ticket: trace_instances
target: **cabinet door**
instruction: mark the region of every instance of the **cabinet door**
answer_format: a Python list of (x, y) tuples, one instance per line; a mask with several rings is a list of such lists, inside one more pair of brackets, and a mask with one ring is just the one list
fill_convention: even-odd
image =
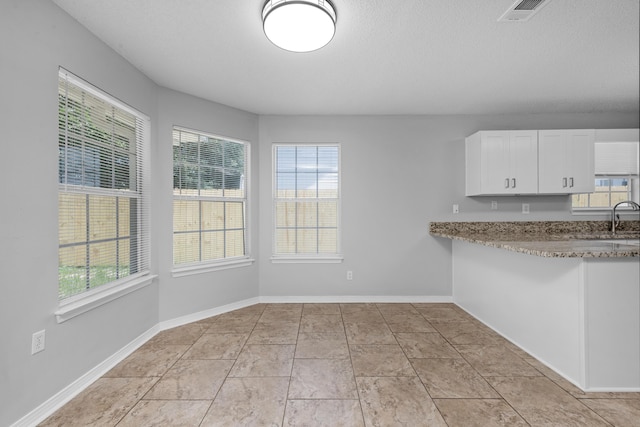
[(593, 140), (594, 130), (544, 130), (539, 132), (539, 193), (545, 194), (566, 194), (590, 192), (594, 191), (594, 170), (593, 153), (594, 149)]
[(538, 192), (538, 138), (537, 131), (510, 131), (509, 158), (509, 192), (516, 194), (530, 194)]
[(569, 174), (569, 187), (570, 193), (589, 193), (595, 191), (594, 143), (594, 130), (569, 130), (567, 133), (567, 163)]
[(539, 132), (539, 193), (569, 193), (569, 186), (567, 168), (567, 154), (566, 133), (562, 130), (545, 130)]
[(481, 147), (480, 151), (481, 161), (481, 191), (485, 194), (510, 194), (508, 179), (510, 178), (509, 155), (510, 136), (508, 131), (498, 131), (496, 132), (482, 132), (481, 137)]

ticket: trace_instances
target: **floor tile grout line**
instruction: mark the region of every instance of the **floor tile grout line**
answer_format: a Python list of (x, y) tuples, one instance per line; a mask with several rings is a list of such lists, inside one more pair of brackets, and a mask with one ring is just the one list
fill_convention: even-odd
[[(490, 376), (481, 374), (470, 362), (463, 354), (459, 352), (457, 348), (451, 343), (454, 348), (460, 355), (476, 372), (485, 382), (490, 387), (497, 393), (504, 402), (528, 424), (530, 424), (526, 417), (510, 403), (508, 399), (487, 380), (487, 378), (513, 378), (517, 377), (532, 378), (536, 378), (538, 377), (512, 375), (508, 376)], [(561, 389), (564, 392), (576, 400), (579, 400), (573, 396), (557, 384), (538, 369), (531, 365), (517, 353), (504, 344), (496, 344), (488, 346), (502, 347), (507, 349), (519, 359), (526, 363), (540, 374), (540, 377), (545, 378)], [(605, 419), (601, 416), (594, 411), (593, 412), (600, 418)], [(503, 337), (507, 343), (511, 343)], [(473, 346), (478, 344), (469, 344)]]
[(579, 399), (572, 395), (557, 384), (549, 378), (545, 376), (542, 376), (545, 378), (550, 381), (553, 385), (557, 387), (563, 392), (569, 395), (572, 399), (576, 400), (579, 404), (583, 406), (589, 411), (596, 415), (596, 416), (612, 426), (613, 426), (613, 423), (609, 422), (603, 415), (601, 415), (596, 411), (591, 408)]
[[(398, 338), (395, 333), (393, 335), (396, 340), (409, 364), (413, 370), (416, 375), (416, 377), (431, 400), (431, 403), (440, 416), (443, 421), (448, 425), (445, 419), (444, 415), (440, 410), (434, 401), (425, 383), (423, 382), (410, 359), (406, 352), (398, 340)], [(412, 305), (411, 305), (414, 309), (416, 308)], [(423, 318), (424, 319), (424, 316), (420, 316)], [(425, 321), (429, 322), (426, 319)]]
[(477, 375), (483, 380), (485, 384), (493, 390), (500, 396), (504, 399), (502, 395), (493, 387), (489, 381), (487, 381), (486, 377), (479, 372), (476, 367), (474, 367), (472, 363), (456, 348), (454, 344), (448, 341), (446, 337), (442, 336), (454, 349), (465, 362), (466, 364), (470, 366)]
[(304, 311), (304, 305), (303, 303), (298, 324), (298, 328), (296, 336), (296, 340), (294, 349), (292, 357), (291, 368), (289, 374), (289, 379), (285, 396), (285, 403), (284, 408), (282, 414), (281, 426), (283, 426), (286, 418), (287, 408), (289, 404), (290, 398), (289, 400), (289, 395), (291, 388), (291, 384), (293, 380), (293, 370), (295, 362), (296, 357), (295, 357), (297, 350), (302, 320), (302, 318)]
[[(529, 425), (531, 424), (506, 400), (502, 394), (497, 391), (489, 381), (487, 381), (486, 377), (481, 374), (459, 350), (455, 346), (455, 345), (439, 331), (440, 335), (454, 350), (473, 370), (484, 382), (489, 388), (496, 392), (496, 394), (501, 397), (499, 399), (509, 406), (516, 413)], [(464, 313), (464, 315), (469, 315), (468, 313)], [(422, 383), (425, 387), (426, 389), (426, 384)], [(430, 320), (425, 318), (428, 322)], [(438, 408), (439, 412), (441, 410)], [(434, 327), (434, 329), (438, 329)]]
[(452, 344), (454, 348), (462, 358), (478, 375), (491, 389), (495, 391), (502, 401), (507, 405), (523, 420), (529, 425), (532, 425), (528, 421), (505, 397), (488, 381), (486, 376), (481, 374), (473, 365), (470, 361), (465, 358), (463, 354), (459, 352), (457, 348)]
[(351, 346), (349, 343), (349, 338), (347, 335), (345, 322), (344, 320), (343, 309), (342, 305), (339, 305), (340, 309), (340, 315), (342, 322), (343, 329), (345, 334), (345, 339), (347, 347), (347, 351), (349, 355), (349, 360), (351, 368), (353, 375), (353, 380), (355, 384), (356, 392), (358, 399), (358, 404), (362, 418), (363, 425), (366, 425), (366, 419), (362, 402), (362, 397), (360, 392), (360, 388), (358, 384), (357, 377), (355, 373), (355, 368), (353, 363), (353, 359), (351, 350)]
[[(190, 344), (185, 350), (164, 372), (163, 374), (157, 377), (158, 378), (149, 388), (144, 394), (135, 401), (130, 408), (114, 425), (115, 427), (119, 424), (127, 417), (142, 400), (146, 400), (144, 398), (164, 377), (179, 360), (181, 360), (184, 355), (194, 344)], [(143, 376), (145, 377), (140, 378), (157, 378), (155, 377)], [(127, 378), (125, 377), (116, 377), (119, 378)], [(202, 333), (198, 339), (204, 334)], [(140, 349), (138, 348), (136, 351)]]
[[(215, 401), (223, 387), (229, 378), (229, 375), (233, 369), (236, 363), (239, 356), (246, 345), (250, 337), (258, 322), (259, 316), (250, 331), (247, 335), (247, 337), (243, 344), (241, 348), (237, 353), (235, 359), (207, 359), (210, 360), (234, 360), (234, 362), (229, 369), (221, 383), (220, 386), (211, 400), (211, 402), (204, 414), (198, 425), (201, 426), (208, 414), (211, 410)], [(211, 329), (214, 325), (212, 324), (207, 330)], [(264, 307), (261, 312), (262, 314), (264, 311)]]
[[(103, 376), (100, 378), (111, 379), (140, 378), (155, 379), (153, 382), (139, 398), (129, 401), (132, 405), (127, 412), (122, 415), (118, 420), (113, 420), (114, 425), (121, 424), (141, 401), (210, 401), (209, 406), (205, 412), (200, 424), (202, 424), (224, 384), (230, 378), (229, 374), (237, 362), (239, 354), (248, 346), (249, 339), (259, 322), (260, 318), (269, 305), (265, 305), (260, 312), (250, 331), (246, 332), (247, 336), (235, 358), (231, 359), (185, 359), (184, 357), (193, 347), (197, 341), (207, 334), (216, 332), (209, 332), (212, 327), (214, 322), (210, 325), (202, 330), (192, 343), (185, 346), (184, 344), (172, 344), (186, 347), (178, 357), (169, 365), (166, 368), (160, 376), (132, 376), (120, 375), (112, 377)], [(182, 361), (191, 361), (193, 360), (232, 360), (234, 361), (221, 383), (213, 399), (147, 399), (145, 398), (155, 386), (167, 376), (176, 365)], [(421, 316), (441, 337), (446, 342), (453, 347), (457, 354), (488, 384), (490, 388), (494, 390), (499, 398), (490, 398), (503, 401), (507, 405), (528, 424), (529, 423), (520, 412), (516, 410), (496, 388), (487, 380), (491, 378), (544, 378), (568, 396), (573, 401), (577, 401), (584, 410), (606, 423), (610, 424), (609, 420), (597, 410), (586, 405), (585, 401), (602, 399), (607, 400), (614, 399), (620, 401), (637, 401), (638, 397), (620, 397), (616, 395), (609, 396), (604, 393), (598, 397), (578, 396), (564, 387), (552, 377), (548, 376), (540, 369), (529, 362), (529, 359), (536, 360), (534, 357), (525, 352), (517, 352), (518, 347), (510, 348), (516, 344), (511, 343), (503, 337), (504, 343), (480, 344), (493, 347), (500, 347), (507, 350), (516, 356), (516, 359), (521, 360), (538, 373), (540, 375), (533, 377), (526, 375), (482, 375), (458, 349), (455, 345), (430, 323), (429, 319), (419, 312)], [(290, 374), (290, 376), (276, 376), (289, 379), (289, 383), (285, 400), (285, 409), (283, 413), (283, 424), (286, 417), (286, 411), (287, 405), (290, 400), (336, 400), (334, 399), (288, 399), (291, 384), (296, 351), (299, 344), (302, 324), (302, 320), (304, 316), (304, 304), (302, 304), (302, 308), (298, 317), (298, 329), (295, 342)], [(357, 380), (366, 376), (356, 377), (353, 365), (353, 359), (351, 349), (352, 345), (349, 342), (346, 332), (346, 327), (342, 305), (339, 305), (340, 317), (342, 324), (342, 330), (344, 334), (347, 345), (348, 359), (351, 365), (360, 407), (361, 414), (364, 420), (364, 411)], [(398, 334), (402, 333), (401, 331), (397, 332), (390, 331), (394, 337), (395, 342), (401, 349), (405, 357), (409, 362), (415, 374), (412, 378), (417, 377), (425, 388), (431, 400), (442, 400), (449, 399), (454, 400), (457, 398), (443, 398), (433, 399), (428, 390), (425, 383), (421, 379), (406, 352), (398, 340)], [(377, 310), (388, 330), (390, 330), (389, 322), (382, 312), (379, 305), (372, 304)], [(386, 311), (388, 317), (393, 315), (393, 310)], [(171, 343), (159, 344), (163, 347), (172, 345)], [(248, 378), (265, 378), (264, 376), (246, 377)], [(390, 375), (391, 378), (398, 378), (398, 375)], [(479, 327), (486, 326), (481, 323), (477, 323)], [(355, 399), (337, 399), (340, 400), (357, 400)], [(476, 398), (479, 400), (486, 400), (486, 398)], [(264, 344), (267, 345), (283, 345), (281, 344)], [(436, 406), (436, 408), (441, 415), (440, 409)], [(367, 345), (365, 344), (352, 344), (355, 345)], [(464, 314), (470, 316), (466, 311)], [(433, 359), (442, 359), (440, 358), (430, 358)], [(410, 304), (415, 309), (416, 307)]]
[[(203, 414), (197, 426), (201, 426), (205, 419), (208, 413), (212, 406), (215, 399), (227, 378), (229, 373), (233, 367), (233, 363), (221, 383), (218, 389), (211, 400), (206, 410)], [(215, 321), (210, 325), (209, 325), (200, 337), (196, 340), (194, 342), (190, 348), (192, 348), (195, 343), (207, 333), (207, 331), (211, 329), (215, 323)], [(185, 352), (181, 358), (184, 357)], [(200, 360), (198, 359), (191, 359), (194, 360)], [(189, 360), (188, 358), (183, 360)], [(231, 359), (226, 359), (229, 360)]]

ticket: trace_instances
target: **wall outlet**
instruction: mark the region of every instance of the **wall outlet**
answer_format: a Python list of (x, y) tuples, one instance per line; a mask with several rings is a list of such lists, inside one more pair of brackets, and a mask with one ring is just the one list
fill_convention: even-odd
[(32, 336), (32, 355), (42, 351), (45, 349), (45, 330), (40, 330), (42, 331), (35, 332)]
[(496, 201), (491, 201), (491, 210), (497, 210), (498, 208), (498, 202)]
[(529, 214), (530, 212), (530, 205), (527, 203), (523, 203), (522, 206), (522, 213), (525, 214)]
[(452, 210), (453, 214), (458, 214), (459, 212), (459, 205), (457, 204), (453, 204), (453, 206)]
[(353, 280), (353, 272), (351, 271), (347, 271), (347, 280)]

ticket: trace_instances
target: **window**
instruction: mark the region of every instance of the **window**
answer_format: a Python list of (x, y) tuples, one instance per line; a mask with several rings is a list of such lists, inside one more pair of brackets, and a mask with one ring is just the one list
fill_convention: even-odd
[(619, 202), (627, 200), (632, 200), (633, 188), (632, 184), (635, 179), (631, 176), (614, 176), (600, 175), (595, 177), (595, 189), (594, 193), (582, 194), (577, 194), (573, 196), (573, 208), (610, 208)]
[(186, 266), (190, 268), (206, 265), (218, 264), (247, 259), (248, 252), (247, 225), (247, 178), (249, 145), (245, 142), (232, 140), (192, 130), (174, 127), (173, 132), (173, 266)]
[(638, 142), (596, 142), (595, 147), (595, 192), (587, 194), (577, 194), (572, 196), (572, 207), (574, 211), (584, 211), (609, 210), (619, 202), (627, 200), (640, 201), (640, 190), (638, 170)]
[(58, 283), (60, 300), (75, 301), (74, 296), (83, 296), (113, 286), (123, 285), (149, 273), (149, 244), (147, 191), (144, 183), (147, 177), (146, 154), (149, 142), (149, 119), (143, 115), (61, 68), (59, 74), (58, 108), (59, 130), (58, 142), (59, 154), (59, 257)]
[(339, 176), (340, 154), (339, 145), (295, 145), (275, 144), (274, 152), (274, 260), (283, 259), (314, 260), (323, 261), (340, 260), (340, 181)]

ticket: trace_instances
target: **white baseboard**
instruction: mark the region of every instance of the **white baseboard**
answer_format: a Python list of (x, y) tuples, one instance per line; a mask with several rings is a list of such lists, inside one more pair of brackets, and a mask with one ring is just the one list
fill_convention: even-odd
[(249, 299), (199, 312), (162, 322), (157, 324), (76, 380), (20, 419), (11, 425), (11, 427), (34, 427), (63, 406), (110, 370), (145, 343), (152, 338), (160, 331), (204, 319), (216, 315), (259, 303), (259, 297)]
[(94, 382), (101, 377), (154, 336), (160, 331), (158, 325), (155, 325), (105, 360), (60, 391), (26, 415), (14, 423), (11, 427), (30, 427), (35, 426), (44, 420), (67, 403)]
[(640, 392), (640, 388), (636, 387), (628, 387), (624, 388), (616, 387), (594, 387), (592, 388), (587, 388), (583, 391), (590, 393), (593, 393), (597, 392), (602, 393), (610, 393), (614, 392), (621, 393), (636, 393)]
[(260, 303), (260, 298), (256, 297), (247, 299), (237, 302), (194, 313), (169, 320), (160, 322), (158, 325), (160, 331), (184, 325), (190, 323), (195, 322), (214, 316), (242, 308)]
[(164, 321), (157, 324), (79, 378), (10, 426), (13, 427), (31, 427), (35, 426), (59, 409), (154, 336), (160, 331), (202, 320), (206, 318), (260, 303), (449, 303), (453, 302), (452, 296), (262, 296), (244, 300)]
[(449, 303), (453, 302), (452, 296), (340, 296), (266, 296), (261, 297), (256, 297), (198, 312), (161, 322), (159, 324), (159, 330), (161, 331), (169, 329), (205, 319), (214, 316), (260, 303), (399, 303)]
[(260, 296), (260, 303), (453, 303), (453, 296), (376, 296), (340, 295), (338, 296)]

